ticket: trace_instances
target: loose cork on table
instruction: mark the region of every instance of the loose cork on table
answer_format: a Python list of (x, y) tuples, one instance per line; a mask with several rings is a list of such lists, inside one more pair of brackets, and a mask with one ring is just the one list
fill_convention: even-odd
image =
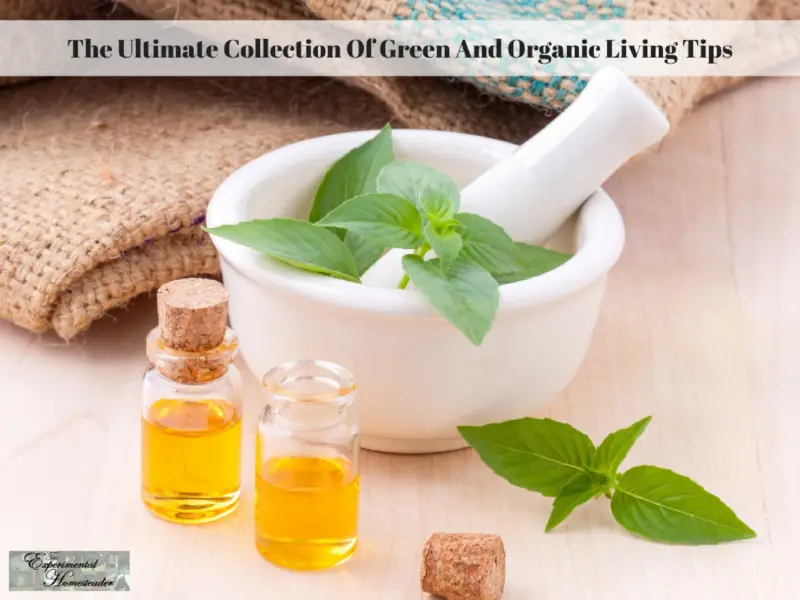
[(218, 347), (224, 341), (228, 317), (228, 294), (222, 284), (215, 280), (198, 278), (186, 278), (172, 281), (161, 286), (157, 292), (159, 323), (162, 338), (167, 347), (186, 352), (201, 352)]
[(498, 535), (461, 533), (459, 534), (433, 533), (424, 546), (420, 576), (422, 591), (450, 600), (499, 600), (502, 596), (505, 584), (505, 552), (502, 540)]

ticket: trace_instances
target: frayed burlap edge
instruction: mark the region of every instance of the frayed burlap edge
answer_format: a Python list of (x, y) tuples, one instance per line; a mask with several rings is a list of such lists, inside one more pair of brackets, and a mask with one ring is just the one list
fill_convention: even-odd
[(146, 293), (171, 280), (192, 275), (219, 275), (219, 264), (216, 252), (207, 235), (198, 226), (187, 231), (175, 233), (146, 245), (133, 249), (114, 260), (99, 265), (87, 273), (71, 286), (62, 292), (56, 304), (50, 323), (57, 334), (64, 339), (68, 339), (87, 328), (110, 309), (118, 307), (140, 294)]

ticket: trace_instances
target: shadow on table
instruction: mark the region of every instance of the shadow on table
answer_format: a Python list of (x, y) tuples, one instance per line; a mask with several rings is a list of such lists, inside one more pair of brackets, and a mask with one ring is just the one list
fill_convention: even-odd
[(157, 325), (156, 299), (154, 294), (140, 296), (125, 306), (112, 310), (94, 323), (88, 330), (67, 341), (61, 339), (52, 331), (38, 335), (24, 330), (8, 322), (0, 322), (0, 336), (21, 349), (34, 345), (38, 353), (53, 358), (71, 358), (76, 357), (104, 363), (140, 359), (143, 365), (147, 362), (145, 351), (145, 338), (150, 329)]

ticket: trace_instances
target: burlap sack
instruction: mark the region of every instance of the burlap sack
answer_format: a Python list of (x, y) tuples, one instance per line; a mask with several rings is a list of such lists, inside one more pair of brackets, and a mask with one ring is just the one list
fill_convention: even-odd
[(15, 86), (0, 94), (0, 161), (0, 293), (0, 315), (36, 332), (52, 327), (61, 337), (69, 338), (107, 310), (168, 280), (194, 273), (216, 273), (218, 266), (211, 242), (198, 229), (211, 193), (232, 170), (276, 146), (309, 137), (348, 130), (379, 127), (389, 120), (389, 113), (369, 96), (331, 80), (153, 80), (65, 79)]
[[(543, 116), (529, 105), (569, 101), (571, 90), (545, 86), (518, 91), (498, 87), (497, 80), (477, 80), (472, 85), (425, 79), (372, 78), (337, 82), (323, 79), (221, 80), (66, 80), (29, 83), (0, 91), (0, 286), (0, 316), (38, 333), (51, 328), (68, 340), (109, 309), (182, 275), (218, 273), (217, 255), (198, 226), (213, 190), (235, 168), (270, 149), (299, 139), (346, 130), (377, 127), (390, 120), (397, 126), (459, 130), (513, 140), (526, 139), (542, 126)], [(430, 3), (412, 5), (395, 1), (292, 0), (124, 0), (127, 7), (153, 18), (389, 18), (409, 9), (430, 8)], [(685, 3), (670, 0), (655, 11), (643, 2), (634, 14), (642, 17), (740, 18), (753, 7), (751, 0), (695, 0)], [(700, 97), (717, 89), (698, 80), (664, 80), (641, 82), (675, 122)], [(0, 16), (23, 18), (63, 18), (80, 14), (94, 0), (0, 0)], [(757, 14), (788, 18), (797, 5), (785, 6), (778, 0), (764, 0)], [(688, 12), (685, 4), (706, 6), (702, 11)]]

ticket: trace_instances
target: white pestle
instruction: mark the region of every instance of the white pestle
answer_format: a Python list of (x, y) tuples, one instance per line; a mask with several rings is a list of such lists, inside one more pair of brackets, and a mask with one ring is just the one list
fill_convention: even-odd
[[(601, 184), (631, 157), (659, 141), (669, 131), (669, 124), (661, 110), (623, 73), (615, 67), (606, 67), (596, 73), (570, 107), (532, 138), (520, 146), (513, 154), (490, 169), (462, 190), (460, 212), (471, 212), (489, 219), (503, 227), (514, 240), (535, 244), (545, 243)], [(395, 287), (403, 275), (401, 260), (408, 251), (395, 249), (388, 252), (362, 276), (362, 282), (368, 285)]]

